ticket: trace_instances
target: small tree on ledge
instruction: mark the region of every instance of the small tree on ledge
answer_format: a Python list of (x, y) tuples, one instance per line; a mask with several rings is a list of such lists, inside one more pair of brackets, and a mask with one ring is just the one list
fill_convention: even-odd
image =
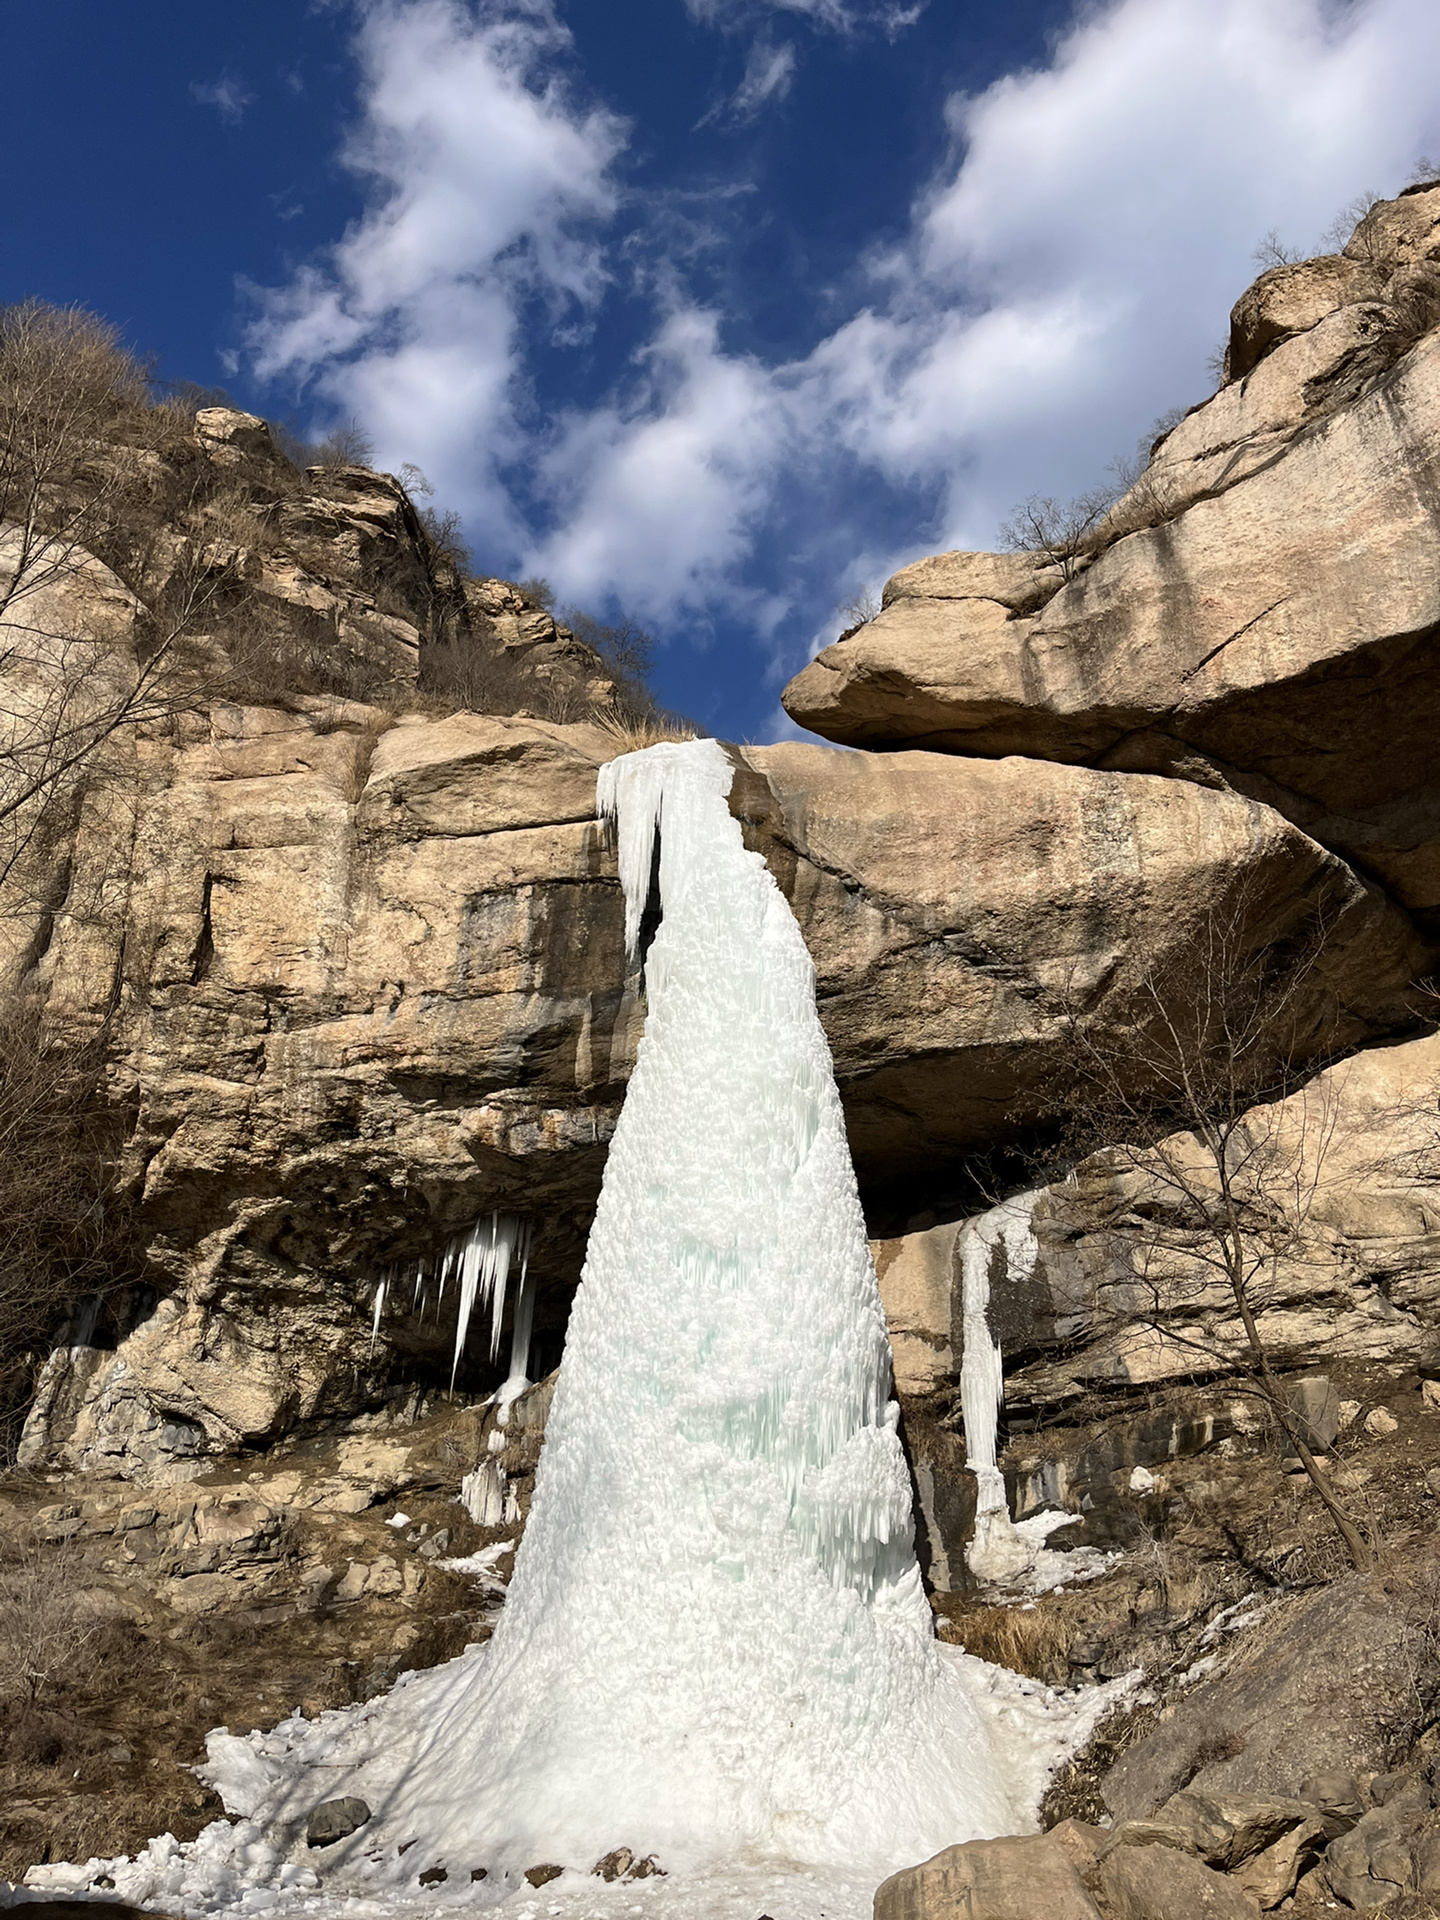
[(1131, 1198), (1119, 1228), (1130, 1244), (1126, 1272), (1099, 1284), (1095, 1303), (1102, 1321), (1148, 1328), (1158, 1344), (1184, 1348), (1191, 1378), (1228, 1377), (1228, 1386), (1261, 1402), (1306, 1473), (1357, 1570), (1373, 1563), (1373, 1551), (1315, 1455), (1316, 1439), (1277, 1373), (1263, 1325), (1264, 1308), (1278, 1293), (1282, 1266), (1303, 1253), (1337, 1134), (1337, 1097), (1314, 1033), (1315, 977), (1326, 929), (1317, 922), (1304, 952), (1279, 958), (1244, 935), (1256, 923), (1243, 898), (1210, 917), (1179, 971), (1143, 975), (1125, 1028), (1094, 1031), (1071, 1009), (1069, 1083), (1066, 1156), (1071, 1163), (1098, 1149)]

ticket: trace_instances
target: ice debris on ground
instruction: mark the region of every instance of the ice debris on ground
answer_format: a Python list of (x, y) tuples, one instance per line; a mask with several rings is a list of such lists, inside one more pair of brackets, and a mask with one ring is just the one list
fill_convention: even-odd
[[(600, 805), (616, 821), (631, 948), (637, 943), (658, 831), (662, 920), (646, 960), (647, 1024), (608, 1162), (547, 1429), (529, 1521), (494, 1638), (444, 1667), (405, 1676), (384, 1699), (244, 1737), (213, 1734), (205, 1769), (231, 1816), (185, 1847), (162, 1839), (133, 1862), (105, 1864), (118, 1896), (184, 1910), (387, 1912), (415, 1897), (421, 1871), (446, 1870), (424, 1897), (556, 1912), (704, 1913), (700, 1890), (761, 1872), (854, 1887), (857, 1917), (883, 1874), (961, 1840), (1029, 1829), (1047, 1775), (1117, 1696), (1114, 1685), (1063, 1696), (937, 1643), (913, 1552), (910, 1479), (898, 1436), (886, 1330), (807, 951), (788, 906), (727, 808), (732, 764), (716, 742), (656, 746), (602, 769)], [(302, 1834), (315, 1803), (356, 1794), (375, 1811), (364, 1829), (325, 1850), (323, 1894)], [(660, 1857), (668, 1879), (604, 1895), (577, 1875), (617, 1846)], [(522, 1870), (545, 1860), (578, 1870), (532, 1901)], [(34, 1872), (51, 1892), (93, 1886), (102, 1868)], [(793, 1913), (835, 1912), (808, 1893)]]

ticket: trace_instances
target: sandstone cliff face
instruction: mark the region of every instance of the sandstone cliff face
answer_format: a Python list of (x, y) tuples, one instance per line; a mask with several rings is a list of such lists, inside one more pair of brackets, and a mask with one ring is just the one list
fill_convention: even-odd
[(124, 803), (130, 848), (121, 873), (108, 873), (121, 794), (109, 788), (83, 822), (70, 862), (70, 886), (31, 972), (56, 1020), (93, 1025), (113, 1003), (114, 1095), (133, 1114), (126, 1169), (143, 1206), (152, 1269), (175, 1288), (88, 1386), (113, 1402), (102, 1453), (122, 1427), (142, 1452), (178, 1420), (180, 1450), (254, 1442), (317, 1414), (361, 1406), (383, 1386), (387, 1354), (438, 1355), (444, 1336), (397, 1319), (372, 1365), (360, 1335), (370, 1291), (387, 1265), (415, 1259), (489, 1209), (533, 1215), (538, 1276), (563, 1290), (547, 1299), (549, 1319), (563, 1316), (640, 1023), (624, 964), (618, 889), (594, 814), (595, 769), (614, 744), (595, 730), (471, 715), (393, 723), (373, 709), (320, 704), (319, 714), (222, 706), (186, 728), (188, 739), (141, 741)]
[(735, 751), (739, 770), (730, 803), (792, 903), (816, 963), (819, 1000), (862, 1181), (873, 1183), (943, 1167), (959, 1154), (1009, 1138), (1054, 1095), (1073, 1020), (1097, 1030), (1133, 1020), (1141, 981), (1178, 973), (1208, 915), (1236, 913), (1246, 947), (1283, 949), (1320, 913), (1332, 923), (1304, 1021), (1317, 1053), (1371, 1037), (1406, 1020), (1406, 990), (1425, 954), (1403, 914), (1269, 807), (1189, 783), (1011, 759), (994, 762), (921, 752), (835, 754), (814, 746), (791, 745)]
[(1440, 679), (1435, 557), (1440, 405), (1440, 353), (1431, 261), (1440, 253), (1440, 188), (1374, 210), (1356, 238), (1363, 259), (1338, 259), (1267, 274), (1236, 308), (1231, 382), (1159, 444), (1149, 470), (1113, 511), (1070, 581), (1040, 556), (947, 555), (906, 568), (889, 583), (881, 616), (821, 655), (785, 692), (793, 717), (829, 738), (854, 744), (912, 744), (989, 757), (1010, 754), (1168, 774), (1261, 797), (1379, 882), (1427, 926), (1440, 908), (1440, 803), (1427, 772)]

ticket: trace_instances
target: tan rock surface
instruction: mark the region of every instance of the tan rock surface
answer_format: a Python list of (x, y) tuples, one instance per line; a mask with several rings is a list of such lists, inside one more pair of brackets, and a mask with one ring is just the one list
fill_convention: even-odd
[(876, 1890), (873, 1920), (953, 1920), (958, 1915), (970, 1920), (1033, 1920), (1040, 1914), (1047, 1920), (1099, 1920), (1097, 1912), (1065, 1847), (1041, 1836), (968, 1842), (948, 1849), (924, 1863), (891, 1876)]
[[(1433, 1114), (1440, 1095), (1440, 1034), (1363, 1052), (1323, 1074), (1281, 1106), (1256, 1110), (1257, 1139), (1273, 1139), (1306, 1205), (1302, 1235), (1256, 1291), (1257, 1323), (1274, 1362), (1282, 1370), (1341, 1362), (1413, 1363), (1440, 1346), (1440, 1172), (1435, 1163)], [(1007, 1374), (1007, 1397), (1016, 1406), (1056, 1410), (1092, 1391), (1175, 1384), (1191, 1378), (1203, 1353), (1206, 1371), (1221, 1375), (1244, 1354), (1244, 1335), (1226, 1288), (1182, 1231), (1165, 1234), (1165, 1190), (1102, 1152), (1038, 1195), (1030, 1215), (1035, 1239), (1033, 1262), (1013, 1274), (1003, 1245), (992, 1256), (990, 1326), (1006, 1353), (1033, 1356)], [(963, 1352), (960, 1242), (966, 1223), (958, 1219), (874, 1245), (905, 1392), (918, 1395), (955, 1388)], [(1078, 1499), (1058, 1461), (1029, 1489), (1021, 1478), (1020, 1510)], [(1334, 1403), (1333, 1389), (1316, 1384), (1314, 1404)]]
[(1309, 329), (1338, 309), (1371, 298), (1379, 291), (1376, 279), (1366, 263), (1340, 255), (1327, 255), (1273, 268), (1254, 282), (1232, 309), (1227, 371), (1229, 379), (1243, 378), (1279, 341)]
[[(538, 1276), (564, 1276), (549, 1315), (563, 1317), (641, 1017), (625, 972), (614, 864), (593, 817), (595, 773), (614, 743), (589, 729), (466, 715), (392, 725), (375, 710), (317, 702), (315, 715), (223, 706), (180, 741), (140, 741), (130, 789), (95, 796), (68, 869), (69, 886), (32, 975), (56, 1019), (81, 1029), (98, 1023), (116, 990), (114, 1096), (133, 1110), (128, 1179), (143, 1200), (151, 1263), (178, 1288), (103, 1360), (77, 1359), (71, 1387), (56, 1399), (48, 1439), (118, 1471), (240, 1444), (373, 1398), (398, 1355), (438, 1357), (446, 1336), (397, 1308), (375, 1365), (367, 1367), (364, 1312), (375, 1282), (390, 1262), (416, 1257), (493, 1207), (536, 1217)], [(116, 870), (116, 817), (124, 821), (129, 861)]]
[(1382, 1572), (1352, 1576), (1316, 1593), (1301, 1593), (1284, 1600), (1241, 1637), (1224, 1668), (1169, 1706), (1153, 1729), (1123, 1753), (1104, 1779), (1104, 1799), (1118, 1821), (1156, 1813), (1178, 1788), (1213, 1801), (1252, 1795), (1303, 1797), (1302, 1789), (1318, 1771), (1371, 1776), (1386, 1766), (1397, 1710), (1403, 1714), (1432, 1609), (1433, 1565), (1423, 1543), (1392, 1557)]
[(869, 1181), (940, 1166), (963, 1150), (993, 1141), (1038, 1108), (1059, 1059), (1069, 1005), (1085, 1020), (1118, 1019), (1143, 972), (1182, 955), (1204, 915), (1245, 894), (1259, 946), (1285, 938), (1327, 896), (1339, 913), (1316, 1013), (1322, 1027), (1321, 1000), (1358, 1039), (1392, 1016), (1421, 950), (1396, 912), (1267, 808), (1185, 782), (1111, 775), (1016, 759), (996, 763), (930, 754), (837, 754), (799, 744), (739, 750), (731, 805), (789, 897), (817, 965), (817, 991), (857, 1160)]

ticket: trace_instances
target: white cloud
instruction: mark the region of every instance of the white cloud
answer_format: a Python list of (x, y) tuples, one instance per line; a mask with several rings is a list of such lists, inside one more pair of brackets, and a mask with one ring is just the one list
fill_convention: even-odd
[(238, 125), (243, 117), (244, 110), (255, 98), (238, 76), (228, 72), (218, 81), (211, 83), (192, 83), (190, 87), (191, 96), (198, 104), (215, 107), (226, 125)]
[(916, 22), (928, 0), (806, 0), (685, 0), (686, 9), (692, 17), (706, 24), (727, 27), (743, 26), (767, 10), (807, 17), (817, 25), (844, 32), (873, 27), (893, 34)]
[[(1317, 0), (1121, 0), (1087, 15), (1057, 47), (1051, 65), (950, 103), (957, 157), (918, 203), (908, 245), (871, 265), (877, 297), (798, 364), (769, 369), (725, 355), (715, 325), (690, 333), (683, 378), (658, 386), (647, 371), (638, 403), (608, 407), (569, 427), (565, 448), (580, 448), (566, 521), (535, 562), (595, 594), (607, 588), (663, 612), (724, 590), (754, 590), (742, 573), (773, 484), (791, 499), (845, 459), (897, 487), (932, 486), (937, 517), (891, 559), (943, 544), (986, 545), (1012, 502), (1033, 490), (1063, 492), (1090, 485), (1163, 407), (1201, 397), (1206, 356), (1223, 334), (1230, 305), (1254, 272), (1249, 251), (1269, 226), (1309, 247), (1338, 205), (1370, 182), (1391, 190), (1440, 127), (1440, 14), (1425, 0), (1379, 0), (1338, 10)], [(650, 457), (679, 431), (686, 473), (707, 476), (704, 513), (675, 514), (673, 459)], [(736, 381), (744, 404), (706, 405)], [(859, 520), (850, 550), (870, 544)]]
[[(516, 400), (525, 330), (592, 307), (606, 293), (606, 231), (616, 200), (609, 170), (623, 135), (614, 119), (574, 104), (554, 76), (566, 43), (547, 12), (469, 12), (446, 0), (383, 0), (365, 16), (366, 120), (353, 157), (376, 184), (374, 206), (328, 258), (269, 301), (256, 337), (263, 370), (309, 374), (340, 411), (364, 418), (390, 459), (417, 459), (483, 533), (572, 597), (615, 595), (650, 618), (703, 634), (712, 615), (739, 613), (794, 654), (854, 581), (940, 545), (985, 545), (1017, 498), (1089, 486), (1162, 408), (1202, 396), (1205, 360), (1253, 268), (1250, 249), (1273, 226), (1289, 244), (1311, 248), (1336, 208), (1366, 186), (1394, 192), (1418, 152), (1440, 146), (1440, 12), (1430, 0), (1134, 0), (1085, 7), (1046, 65), (949, 104), (953, 157), (916, 200), (906, 244), (865, 264), (869, 298), (801, 361), (776, 367), (726, 347), (730, 315), (706, 309), (660, 226), (628, 236), (629, 262), (652, 249), (646, 278), (659, 311), (619, 386), (544, 429), (528, 424)], [(547, 504), (541, 522), (506, 488), (504, 463), (523, 457)], [(834, 25), (848, 8), (810, 7)]]
[(767, 509), (790, 428), (770, 374), (760, 363), (722, 352), (715, 316), (688, 306), (672, 313), (640, 357), (639, 383), (624, 404), (569, 418), (544, 467), (560, 516), (559, 531), (530, 557), (530, 567), (564, 583), (565, 592), (584, 598), (614, 593), (647, 617), (664, 618), (679, 607), (703, 608), (711, 600), (736, 597), (736, 575), (750, 551), (756, 521)]
[(514, 523), (499, 468), (523, 450), (522, 325), (559, 327), (599, 301), (607, 283), (601, 239), (617, 199), (608, 171), (624, 140), (624, 124), (603, 110), (575, 104), (559, 72), (570, 43), (547, 4), (468, 7), (457, 0), (368, 0), (359, 33), (362, 119), (344, 158), (369, 185), (368, 209), (325, 258), (304, 268), (286, 288), (265, 294), (248, 342), (260, 378), (295, 382), (340, 416), (359, 415), (387, 460), (418, 458), (449, 499), (498, 529)]
[(751, 119), (767, 104), (784, 98), (792, 83), (796, 61), (794, 46), (787, 42), (777, 46), (762, 35), (752, 44), (741, 83), (730, 104), (731, 114), (740, 121)]

